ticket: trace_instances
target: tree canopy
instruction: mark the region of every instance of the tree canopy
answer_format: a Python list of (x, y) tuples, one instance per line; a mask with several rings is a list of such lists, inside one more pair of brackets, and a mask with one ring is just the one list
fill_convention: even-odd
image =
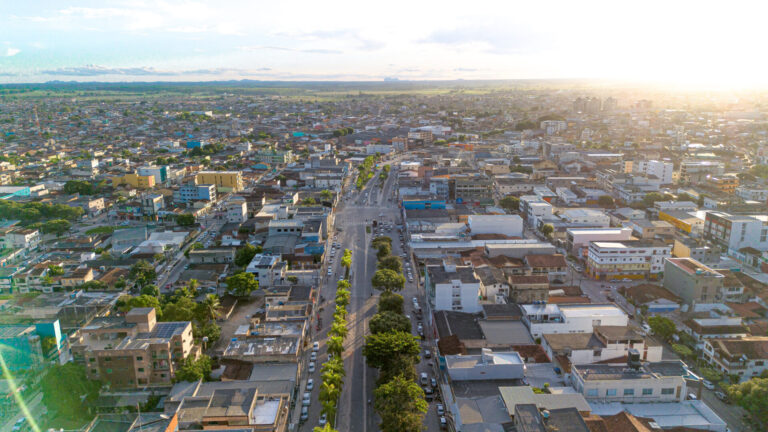
[(380, 427), (383, 432), (421, 432), (423, 418), (428, 409), (428, 404), (424, 398), (424, 392), (418, 384), (401, 376), (397, 376), (389, 381), (377, 387), (374, 393), (375, 402), (374, 409), (382, 419)]
[(246, 243), (243, 247), (237, 250), (235, 258), (235, 264), (240, 267), (246, 267), (250, 263), (254, 256), (262, 251), (261, 246), (254, 246), (248, 243)]
[(648, 318), (648, 323), (652, 330), (654, 334), (658, 336), (667, 341), (669, 341), (676, 332), (676, 325), (671, 319), (657, 315)]
[(175, 220), (178, 225), (186, 227), (190, 227), (194, 225), (195, 225), (195, 218), (193, 214), (187, 213), (184, 213), (176, 215)]
[(376, 270), (372, 279), (373, 286), (384, 291), (399, 291), (405, 286), (405, 278), (403, 275), (387, 269)]
[(384, 312), (379, 312), (372, 317), (369, 322), (369, 327), (372, 334), (377, 334), (390, 331), (403, 332), (411, 332), (411, 323), (409, 319), (403, 315), (392, 311), (386, 311)]
[(141, 287), (143, 287), (155, 281), (157, 275), (154, 266), (145, 260), (140, 260), (131, 267), (128, 277)]
[(226, 280), (228, 290), (234, 295), (240, 297), (246, 297), (259, 288), (259, 284), (252, 273), (242, 272), (229, 277)]
[(403, 309), (404, 299), (402, 295), (389, 291), (385, 291), (380, 295), (378, 305), (378, 312), (380, 313), (390, 311), (399, 314), (403, 314)]
[(393, 271), (396, 273), (402, 273), (403, 266), (400, 258), (396, 256), (389, 255), (379, 260), (377, 265), (378, 269), (388, 269)]
[(176, 381), (196, 381), (201, 379), (206, 380), (210, 379), (210, 375), (212, 368), (211, 358), (204, 354), (195, 360), (192, 356), (189, 356), (182, 361), (179, 368), (176, 372)]
[(366, 337), (366, 343), (363, 348), (363, 354), (366, 358), (369, 365), (373, 367), (380, 368), (386, 367), (395, 357), (404, 357), (415, 361), (420, 352), (420, 346), (417, 338), (412, 334), (405, 332), (392, 332), (373, 334)]
[(503, 208), (509, 211), (519, 211), (519, 198), (509, 195), (499, 200), (499, 205)]
[(55, 364), (47, 369), (40, 382), (43, 395), (42, 402), (50, 412), (65, 416), (72, 419), (84, 419), (89, 418), (88, 411), (85, 407), (88, 403), (94, 402), (98, 396), (100, 387), (100, 382), (89, 380), (86, 375), (85, 367), (76, 363), (70, 362), (63, 365)]
[(746, 410), (752, 415), (758, 418), (764, 429), (768, 424), (768, 379), (765, 372), (760, 377), (756, 377), (742, 383), (730, 386), (727, 391), (730, 399)]

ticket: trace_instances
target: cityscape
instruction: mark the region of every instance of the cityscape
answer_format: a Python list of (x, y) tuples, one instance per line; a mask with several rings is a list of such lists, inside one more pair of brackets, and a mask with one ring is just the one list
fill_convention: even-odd
[[(593, 56), (638, 42), (638, 22), (578, 30), (571, 17), (590, 23), (633, 13), (625, 6), (596, 15), (598, 4), (563, 5), (548, 16), (560, 29), (535, 30), (521, 12), (542, 13), (541, 6), (484, 3), (464, 12), (419, 3), (401, 22), (393, 10), (381, 10), (381, 33), (359, 25), (377, 10), (339, 5), (159, 2), (110, 2), (69, 6), (43, 1), (11, 6), (12, 13), (0, 19), (10, 31), (0, 53), (0, 431), (23, 432), (420, 432), (656, 432), (744, 432), (768, 430), (768, 104), (763, 65), (752, 50), (763, 29), (734, 27), (733, 50), (723, 54), (723, 63), (696, 74), (686, 53), (674, 54), (689, 32), (720, 48), (704, 26), (681, 20), (689, 12), (671, 5), (667, 17), (637, 16), (661, 26), (678, 17), (679, 28), (665, 39), (649, 33), (646, 46), (616, 53), (613, 64)], [(724, 12), (701, 5), (699, 23), (743, 16), (747, 27), (760, 14), (723, 6)], [(602, 40), (609, 28), (617, 38)]]

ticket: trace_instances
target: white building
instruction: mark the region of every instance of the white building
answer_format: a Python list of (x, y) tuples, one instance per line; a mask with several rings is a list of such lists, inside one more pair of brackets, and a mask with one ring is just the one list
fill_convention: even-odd
[(757, 201), (765, 203), (768, 199), (768, 187), (756, 185), (741, 185), (736, 188), (736, 195), (745, 200)]
[(246, 273), (252, 273), (259, 282), (259, 287), (267, 287), (282, 283), (285, 278), (286, 267), (285, 262), (281, 261), (279, 256), (275, 256), (260, 254), (256, 254), (246, 268)]
[(513, 351), (505, 352), (494, 352), (487, 348), (483, 348), (480, 355), (449, 355), (445, 357), (447, 370), (450, 377), (455, 381), (487, 380), (500, 379), (521, 379), (524, 377), (525, 365), (522, 359), (518, 353)]
[(445, 261), (439, 266), (428, 266), (425, 275), (425, 285), (435, 310), (459, 311), (469, 313), (475, 313), (483, 310), (479, 304), (480, 280), (475, 274), (473, 268), (466, 266), (456, 266)]
[(569, 209), (564, 211), (561, 216), (563, 220), (571, 224), (587, 225), (601, 227), (610, 227), (610, 217), (601, 210), (578, 208), (580, 209)]
[(617, 306), (612, 304), (578, 304), (568, 305), (546, 304), (526, 304), (520, 305), (524, 314), (523, 321), (529, 329), (531, 334), (535, 337), (540, 337), (544, 334), (592, 333), (595, 326), (627, 326), (628, 318), (625, 312)]
[(664, 270), (664, 260), (671, 257), (671, 246), (660, 241), (650, 240), (630, 240), (632, 241), (614, 242), (594, 241), (590, 243), (588, 249), (586, 274), (596, 280), (657, 278)]
[(673, 182), (674, 164), (668, 161), (650, 160), (643, 160), (635, 163), (635, 172), (641, 173), (647, 176), (652, 175), (656, 176), (661, 182), (661, 184), (670, 184)]
[(763, 214), (753, 215), (732, 215), (727, 213), (710, 211), (706, 213), (703, 231), (704, 238), (720, 245), (725, 250), (731, 252), (747, 247), (752, 247), (760, 251), (768, 251), (768, 215)]
[(472, 234), (502, 234), (511, 237), (523, 237), (523, 221), (521, 217), (517, 215), (470, 215), (468, 218), (468, 224)]
[(551, 219), (553, 212), (553, 208), (551, 204), (537, 195), (525, 195), (520, 197), (519, 208), (520, 212), (525, 215), (526, 223), (530, 226), (537, 226), (539, 219)]
[(3, 244), (5, 248), (14, 249), (31, 249), (35, 248), (39, 245), (41, 238), (39, 230), (33, 229), (15, 228), (5, 234)]
[(580, 257), (584, 255), (588, 247), (590, 242), (597, 241), (623, 241), (630, 240), (632, 235), (632, 228), (568, 228), (566, 232), (567, 250), (573, 254)]
[(768, 369), (768, 336), (751, 336), (738, 339), (705, 339), (704, 344), (704, 359), (719, 371), (726, 375), (739, 375), (741, 382), (757, 376)]
[(573, 365), (571, 369), (571, 379), (574, 389), (583, 395), (590, 402), (621, 402), (625, 403), (640, 402), (680, 402), (686, 399), (687, 395), (685, 377), (690, 373), (683, 362), (677, 360), (651, 363), (647, 363), (635, 368), (630, 367), (626, 364), (599, 364)]
[(657, 362), (662, 360), (662, 346), (649, 339), (645, 338), (639, 329), (629, 326), (600, 326), (594, 328), (593, 333), (565, 334), (546, 334), (542, 336), (542, 346), (550, 358), (554, 359), (558, 355), (563, 355), (569, 358), (571, 364), (588, 364), (620, 359), (628, 356), (630, 348), (637, 350), (642, 361)]
[(247, 220), (247, 204), (245, 200), (237, 201), (231, 202), (227, 204), (226, 213), (227, 223), (236, 223), (238, 224), (243, 223)]

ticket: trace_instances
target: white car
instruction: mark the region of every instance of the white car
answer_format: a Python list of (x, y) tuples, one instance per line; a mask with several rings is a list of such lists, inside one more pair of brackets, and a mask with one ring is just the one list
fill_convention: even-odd
[(310, 360), (312, 361), (316, 361), (317, 359), (317, 353), (316, 351), (312, 351), (310, 355)]
[(310, 391), (313, 390), (314, 386), (314, 380), (311, 378), (307, 380), (306, 390)]
[(315, 352), (318, 352), (319, 350), (319, 343), (320, 342), (316, 341), (314, 343), (313, 341), (313, 346), (312, 350)]
[(320, 426), (324, 426), (327, 422), (327, 416), (326, 414), (322, 414), (319, 420), (319, 424)]
[(309, 373), (313, 373), (315, 372), (315, 368), (316, 366), (314, 361), (311, 361), (309, 364), (308, 369)]
[(309, 406), (311, 402), (311, 395), (309, 392), (305, 392), (303, 396), (302, 403), (303, 406)]

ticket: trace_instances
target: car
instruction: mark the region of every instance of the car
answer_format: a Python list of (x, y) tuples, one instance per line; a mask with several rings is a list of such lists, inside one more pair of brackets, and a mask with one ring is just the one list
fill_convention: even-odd
[(649, 324), (645, 323), (642, 326), (643, 331), (648, 334), (653, 334), (652, 329)]
[(445, 410), (443, 405), (438, 403), (436, 406), (437, 412), (437, 413), (439, 416), (443, 416), (445, 414)]
[(431, 358), (431, 354), (430, 350), (425, 350), (424, 355), (425, 358)]
[(423, 390), (425, 394), (425, 398), (428, 402), (429, 401), (433, 400), (434, 396), (434, 390), (430, 387), (424, 387)]
[(327, 422), (327, 416), (324, 412), (324, 414), (322, 414), (319, 420), (319, 424), (320, 426), (324, 426)]
[(445, 417), (446, 416), (440, 416), (439, 423), (440, 421), (440, 427), (442, 430), (446, 430), (447, 428), (447, 421)]
[(313, 351), (312, 351), (310, 355), (310, 360), (312, 361), (316, 361), (317, 359), (317, 352)]
[(711, 382), (707, 380), (703, 380), (702, 383), (703, 386), (709, 390), (714, 390), (715, 388), (714, 384)]
[(309, 406), (311, 403), (311, 393), (309, 392), (305, 392), (303, 395), (302, 402), (302, 406)]
[(729, 400), (728, 395), (721, 391), (716, 391), (715, 394), (716, 397), (720, 400), (726, 403), (729, 403)]
[(697, 396), (693, 393), (689, 393), (687, 398), (689, 399), (687, 400), (697, 400)]
[(307, 406), (303, 406), (301, 410), (301, 414), (300, 419), (302, 421), (306, 421), (308, 418), (308, 408)]
[(312, 350), (316, 352), (319, 351), (319, 343), (320, 342), (317, 341), (313, 342), (313, 346)]
[(315, 372), (315, 368), (316, 366), (314, 361), (313, 361), (309, 363), (308, 369), (309, 373), (313, 373)]
[(314, 380), (311, 378), (307, 380), (306, 390), (310, 391), (313, 390), (314, 386)]
[(437, 382), (435, 378), (431, 378), (430, 381), (431, 387), (433, 388), (437, 388)]

